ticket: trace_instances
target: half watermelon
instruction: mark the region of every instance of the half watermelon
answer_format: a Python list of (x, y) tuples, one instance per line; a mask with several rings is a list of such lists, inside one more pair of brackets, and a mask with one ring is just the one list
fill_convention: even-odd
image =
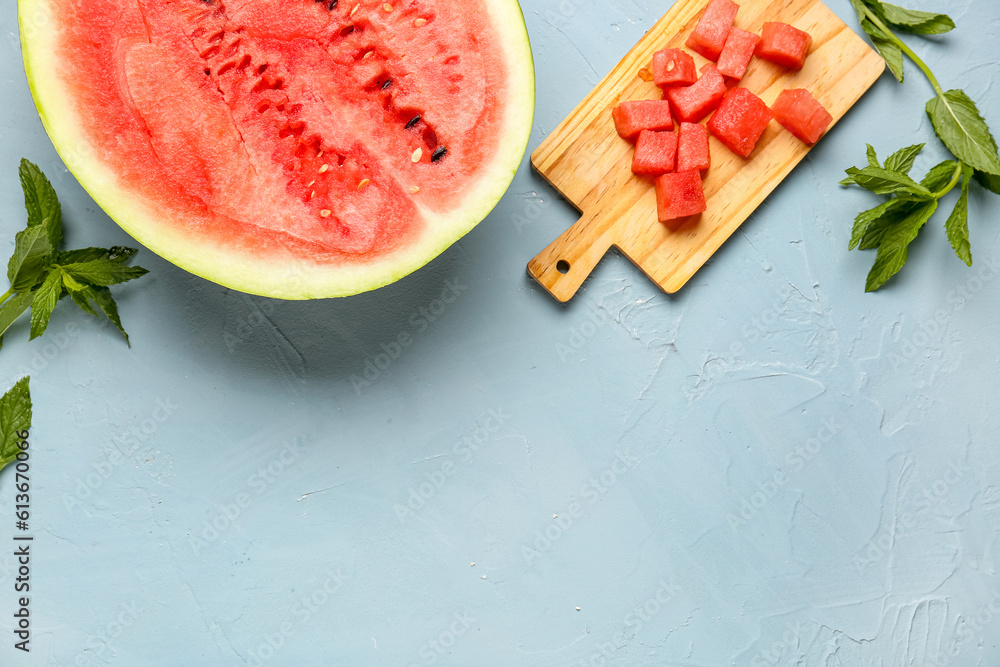
[(392, 282), (424, 265), (480, 222), (503, 195), (523, 157), (531, 126), (534, 98), (532, 56), (517, 0), (88, 0), (19, 0), (19, 20), (27, 77), (44, 126), (67, 166), (107, 213), (143, 245), (192, 273), (241, 291), (290, 300), (354, 294)]

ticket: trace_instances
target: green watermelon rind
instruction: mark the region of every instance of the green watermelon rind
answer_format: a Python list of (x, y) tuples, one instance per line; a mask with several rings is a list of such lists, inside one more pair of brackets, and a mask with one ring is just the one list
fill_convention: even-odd
[(94, 157), (69, 98), (52, 73), (57, 71), (56, 33), (48, 0), (18, 0), (18, 16), (25, 72), (42, 124), (61, 158), (86, 191), (117, 224), (143, 246), (185, 270), (226, 287), (251, 294), (293, 300), (349, 296), (390, 284), (426, 265), (485, 219), (507, 190), (523, 160), (527, 148), (534, 115), (534, 74), (533, 59), (523, 13), (516, 0), (485, 0), (505, 50), (509, 75), (504, 128), (499, 134), (499, 151), (474, 187), (451, 212), (430, 218), (418, 242), (366, 263), (321, 264), (280, 249), (277, 257), (256, 255), (227, 248), (223, 239), (193, 238), (179, 231), (183, 226), (164, 219), (149, 201), (118, 185), (115, 174), (107, 164)]

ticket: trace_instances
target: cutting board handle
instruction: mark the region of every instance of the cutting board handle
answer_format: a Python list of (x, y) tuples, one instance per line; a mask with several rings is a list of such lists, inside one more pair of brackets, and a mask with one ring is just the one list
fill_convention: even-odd
[(582, 217), (527, 264), (528, 273), (560, 302), (566, 302), (574, 295), (612, 245), (612, 237), (605, 226), (592, 224), (593, 218), (585, 212)]

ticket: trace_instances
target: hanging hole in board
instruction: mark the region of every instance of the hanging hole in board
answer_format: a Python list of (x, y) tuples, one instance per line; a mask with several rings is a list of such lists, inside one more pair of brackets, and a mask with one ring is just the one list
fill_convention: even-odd
[(556, 269), (559, 273), (564, 274), (568, 273), (570, 268), (570, 264), (565, 260), (558, 260), (556, 264)]

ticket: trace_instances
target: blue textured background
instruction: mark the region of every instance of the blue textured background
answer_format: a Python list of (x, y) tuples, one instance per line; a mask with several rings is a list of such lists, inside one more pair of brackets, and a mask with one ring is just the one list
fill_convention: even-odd
[[(63, 304), (43, 338), (29, 343), (23, 324), (11, 331), (0, 354), (2, 387), (29, 371), (35, 406), (33, 442), (32, 653), (13, 651), (12, 470), (0, 475), (0, 664), (7, 665), (993, 665), (1000, 664), (1000, 467), (997, 455), (1000, 267), (996, 198), (977, 188), (969, 205), (975, 265), (969, 270), (952, 255), (939, 216), (921, 235), (901, 276), (875, 295), (862, 293), (872, 253), (847, 252), (850, 222), (873, 198), (837, 185), (845, 167), (863, 162), (865, 141), (885, 155), (906, 144), (928, 142), (914, 169), (921, 172), (944, 157), (921, 110), (931, 88), (910, 63), (903, 87), (886, 74), (679, 294), (666, 297), (621, 256), (609, 255), (568, 306), (560, 306), (525, 275), (525, 264), (576, 218), (524, 161), (507, 195), (482, 225), (424, 269), (382, 290), (342, 300), (295, 304), (245, 296), (191, 276), (143, 250), (136, 260), (152, 273), (117, 293), (131, 348), (112, 329)], [(530, 152), (669, 7), (649, 0), (523, 0), (537, 69), (537, 108)], [(20, 61), (14, 2), (2, 9), (4, 122), (0, 128), (0, 250), (5, 258), (24, 219), (15, 166), (22, 155), (40, 164), (64, 202), (68, 247), (131, 243), (70, 177), (50, 145), (33, 108)], [(948, 10), (960, 27), (949, 37), (909, 40), (948, 87), (964, 87), (999, 129), (996, 48), (1000, 8), (993, 2), (920, 2), (920, 8)], [(852, 28), (857, 22), (846, 0), (829, 4)], [(435, 302), (447, 288), (459, 294), (451, 303)]]

